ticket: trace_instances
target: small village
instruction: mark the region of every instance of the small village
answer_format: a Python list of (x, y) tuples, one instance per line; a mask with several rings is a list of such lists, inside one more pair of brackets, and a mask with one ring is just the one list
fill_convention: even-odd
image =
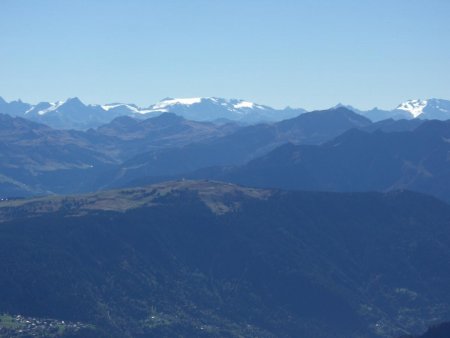
[(19, 315), (12, 316), (12, 315), (5, 314), (0, 316), (0, 337), (59, 337), (68, 333), (75, 333), (81, 329), (88, 328), (89, 325), (79, 322), (69, 322), (61, 320), (36, 318)]

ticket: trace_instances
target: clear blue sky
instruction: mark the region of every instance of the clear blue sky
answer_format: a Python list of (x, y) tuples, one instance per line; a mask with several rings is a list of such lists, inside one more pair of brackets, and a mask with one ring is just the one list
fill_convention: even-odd
[(407, 99), (436, 97), (450, 99), (450, 0), (271, 0), (184, 1), (85, 0), (0, 0), (0, 95), (8, 100), (19, 98), (34, 103), (43, 100), (51, 101), (77, 96), (87, 103), (132, 102), (146, 106), (168, 96), (173, 97), (212, 96), (247, 99), (276, 107), (291, 106), (312, 109), (329, 107), (341, 102), (363, 108), (379, 107), (390, 108)]

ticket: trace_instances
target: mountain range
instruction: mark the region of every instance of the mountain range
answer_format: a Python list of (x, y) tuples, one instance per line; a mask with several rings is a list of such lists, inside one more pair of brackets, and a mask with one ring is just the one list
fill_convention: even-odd
[(261, 157), (257, 158), (242, 166), (205, 169), (186, 177), (217, 179), (257, 187), (274, 187), (288, 189), (330, 191), (388, 191), (402, 189), (408, 189), (431, 194), (444, 200), (450, 202), (450, 187), (447, 183), (450, 179), (449, 155), (450, 151), (450, 121), (434, 121), (426, 121), (411, 131), (386, 132), (382, 130), (370, 132), (354, 129), (348, 131), (328, 142), (318, 145), (302, 145), (286, 144)]
[[(390, 118), (398, 120), (401, 119), (432, 119), (445, 120), (450, 119), (450, 100), (437, 99), (433, 98), (425, 100), (418, 99), (414, 99), (406, 101), (400, 104), (394, 110), (383, 110), (378, 108), (374, 108), (371, 110), (366, 111), (360, 110), (351, 106), (346, 106), (347, 108), (368, 118), (375, 122)], [(337, 106), (342, 106), (341, 104)]]
[(81, 131), (71, 130), (58, 130), (23, 118), (0, 114), (0, 197), (11, 196), (27, 196), (36, 194), (71, 193), (96, 190), (96, 181), (106, 171), (119, 165), (124, 161), (142, 152), (183, 146), (191, 142), (220, 137), (234, 131), (238, 127), (234, 125), (217, 125), (212, 123), (189, 121), (170, 113), (166, 113), (146, 120), (137, 120), (130, 117), (120, 117), (96, 130)]
[(243, 164), (252, 159), (265, 154), (280, 145), (289, 142), (304, 144), (317, 144), (331, 139), (349, 129), (367, 127), (374, 125), (369, 120), (344, 108), (302, 114), (298, 117), (276, 123), (247, 126), (190, 121), (168, 112), (156, 117), (140, 120), (129, 117), (119, 117), (108, 124), (87, 131), (57, 130), (19, 117), (1, 116), (4, 129), (0, 136), (3, 150), (0, 168), (3, 197), (24, 196), (32, 194), (65, 193), (75, 193), (93, 191), (103, 187), (117, 186), (145, 176), (174, 175), (214, 165), (232, 165)]
[(450, 311), (449, 261), (450, 257), (450, 206), (434, 198), (413, 192), (369, 193), (321, 193), (244, 188), (232, 184), (207, 181), (179, 181), (78, 196), (65, 196), (0, 202), (0, 253), (3, 271), (0, 275), (0, 312), (40, 318), (51, 318), (88, 324), (97, 331), (96, 337), (171, 337), (175, 336), (222, 337), (366, 337), (392, 337), (423, 331), (431, 322), (448, 320)]
[[(19, 100), (7, 102), (0, 97), (0, 113), (27, 118), (37, 122), (43, 123), (57, 129), (70, 129), (87, 130), (110, 122), (115, 118), (121, 116), (128, 116), (140, 119), (158, 116), (163, 113), (173, 113), (189, 120), (213, 122), (219, 124), (234, 122), (246, 125), (266, 122), (276, 122), (295, 117), (307, 111), (301, 108), (290, 108), (278, 109), (244, 100), (237, 99), (209, 98), (166, 98), (146, 108), (141, 108), (134, 104), (114, 103), (98, 105), (86, 105), (76, 97), (56, 102), (41, 102), (35, 105), (25, 103)], [(450, 101), (441, 99), (430, 99), (426, 100), (410, 100), (402, 103), (392, 110), (382, 110), (377, 108), (367, 111), (360, 110), (351, 106), (345, 107), (376, 122), (386, 119), (411, 119), (415, 118), (426, 119), (437, 119), (444, 120), (450, 118)], [(340, 103), (337, 107), (344, 106)]]
[(105, 125), (87, 131), (57, 130), (23, 118), (0, 115), (2, 126), (0, 132), (1, 150), (0, 179), (1, 197), (21, 197), (39, 194), (60, 194), (89, 192), (101, 189), (155, 182), (175, 177), (210, 178), (263, 187), (280, 187), (286, 189), (349, 191), (412, 189), (449, 200), (450, 194), (444, 183), (448, 174), (447, 155), (450, 136), (450, 126), (447, 121), (405, 120), (384, 120), (376, 123), (343, 107), (328, 110), (306, 113), (294, 118), (274, 123), (243, 126), (234, 123), (220, 124), (187, 120), (171, 113), (163, 113), (157, 117), (142, 119), (122, 116)]
[(350, 129), (367, 127), (373, 124), (370, 120), (345, 108), (341, 107), (324, 111), (317, 111), (303, 114), (294, 118), (271, 124), (264, 124), (242, 127), (234, 132), (221, 137), (199, 142), (194, 142), (181, 147), (163, 149), (157, 152), (142, 153), (122, 163), (112, 175), (110, 186), (119, 186), (139, 178), (147, 176), (167, 176), (180, 174), (211, 166), (236, 165), (243, 164), (255, 158), (265, 154), (279, 146), (288, 142), (299, 144), (319, 144), (335, 137)]
[[(213, 99), (167, 99), (144, 110), (132, 105), (86, 106), (76, 98), (63, 102), (33, 106), (18, 101), (1, 104), (10, 114), (0, 114), (0, 254), (3, 272), (0, 276), (0, 335), (23, 336), (22, 328), (36, 333), (30, 323), (47, 322), (40, 332), (66, 337), (278, 337), (365, 338), (410, 337), (435, 324), (422, 337), (437, 337), (448, 329), (445, 322), (449, 321), (450, 201), (450, 120), (420, 118), (433, 115), (430, 107), (444, 109), (444, 104), (431, 100), (407, 104), (396, 110), (408, 114), (373, 122), (363, 113), (342, 106), (314, 112), (285, 111), (287, 119), (257, 123), (253, 118), (270, 112), (270, 108), (241, 101)], [(56, 125), (77, 125), (81, 130), (51, 127), (40, 122), (44, 118)], [(59, 331), (49, 323), (64, 323)], [(25, 107), (27, 118), (19, 112)], [(222, 111), (212, 109), (220, 104)]]
[(147, 108), (141, 108), (133, 104), (114, 103), (99, 105), (85, 105), (77, 97), (52, 103), (43, 102), (33, 105), (19, 101), (7, 102), (0, 97), (0, 113), (27, 118), (34, 121), (43, 123), (57, 129), (71, 129), (88, 130), (110, 122), (115, 118), (121, 116), (129, 116), (135, 118), (144, 118), (155, 117), (163, 113), (174, 113), (189, 120), (214, 122), (219, 124), (228, 123), (233, 121), (243, 124), (252, 124), (262, 122), (271, 122), (293, 117), (305, 112), (305, 110), (287, 108), (280, 110), (246, 101), (234, 99), (229, 100), (220, 98), (200, 98), (178, 99), (167, 98)]

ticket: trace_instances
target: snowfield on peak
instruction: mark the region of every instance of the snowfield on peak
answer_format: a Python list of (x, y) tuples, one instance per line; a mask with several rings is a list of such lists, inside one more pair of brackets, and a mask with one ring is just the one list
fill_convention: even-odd
[(429, 101), (425, 100), (415, 99), (417, 100), (410, 100), (400, 104), (396, 109), (406, 111), (412, 114), (413, 118), (417, 118), (419, 115), (423, 114), (424, 109), (427, 105)]
[(243, 101), (239, 103), (233, 105), (233, 107), (237, 109), (244, 108), (252, 108), (256, 105), (253, 102)]
[(192, 98), (166, 98), (148, 108), (149, 116), (158, 114), (159, 113), (170, 112), (190, 120), (199, 121), (233, 121), (248, 124), (264, 122), (274, 122), (289, 118), (295, 117), (306, 111), (302, 109), (284, 109), (280, 110), (245, 100), (239, 99), (228, 99), (213, 97), (194, 97)]
[(188, 106), (194, 104), (200, 103), (202, 100), (202, 98), (179, 98), (177, 99), (165, 99), (154, 105), (151, 107), (155, 110), (163, 109), (174, 105), (186, 105)]
[(61, 100), (63, 101), (52, 102), (50, 103), (50, 107), (46, 109), (38, 111), (37, 114), (39, 115), (43, 115), (49, 112), (56, 110), (66, 102), (66, 100)]
[(190, 106), (192, 105), (206, 103), (215, 105), (216, 104), (226, 107), (230, 109), (241, 109), (246, 108), (251, 109), (256, 108), (263, 109), (264, 107), (256, 104), (252, 102), (248, 101), (233, 99), (225, 99), (213, 97), (196, 97), (192, 98), (172, 98), (164, 99), (150, 107), (151, 109), (157, 111), (163, 110), (167, 111), (170, 107), (177, 106)]
[(118, 109), (128, 110), (130, 112), (128, 113), (142, 114), (146, 114), (152, 112), (152, 110), (145, 108), (141, 108), (133, 104), (113, 103), (111, 104), (105, 104), (100, 106), (104, 111), (108, 111)]

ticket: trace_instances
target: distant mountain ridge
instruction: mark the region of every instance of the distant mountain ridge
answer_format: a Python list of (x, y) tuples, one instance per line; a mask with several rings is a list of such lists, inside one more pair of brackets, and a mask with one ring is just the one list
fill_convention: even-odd
[(426, 100), (416, 99), (409, 100), (401, 103), (394, 110), (384, 110), (377, 108), (373, 108), (372, 110), (364, 111), (351, 106), (339, 104), (338, 106), (343, 106), (348, 108), (359, 114), (365, 116), (375, 122), (391, 118), (396, 120), (405, 119), (430, 119), (445, 120), (450, 119), (450, 101), (448, 100), (431, 98)]
[(24, 103), (19, 100), (8, 103), (3, 100), (0, 103), (0, 113), (7, 114), (13, 116), (22, 117), (37, 122), (43, 123), (56, 129), (75, 129), (82, 130), (96, 127), (109, 122), (114, 118), (129, 113), (122, 111), (106, 110), (97, 105), (86, 105), (79, 99), (75, 97), (66, 100), (55, 102), (41, 102), (35, 105)]
[[(295, 117), (305, 113), (305, 109), (287, 107), (283, 109), (277, 109), (245, 100), (237, 99), (228, 99), (212, 97), (178, 98), (166, 98), (157, 103), (145, 108), (141, 108), (134, 104), (121, 103), (97, 104), (86, 105), (77, 97), (55, 102), (41, 102), (35, 105), (25, 103), (20, 100), (7, 102), (0, 97), (0, 113), (27, 118), (37, 122), (43, 123), (57, 129), (72, 129), (85, 130), (109, 123), (115, 118), (121, 116), (128, 116), (140, 119), (158, 116), (163, 113), (173, 113), (189, 120), (219, 123), (235, 122), (247, 125), (252, 124), (277, 122)], [(441, 99), (429, 99), (427, 100), (410, 100), (402, 103), (392, 110), (384, 110), (376, 108), (367, 111), (361, 110), (351, 106), (339, 104), (334, 108), (345, 107), (376, 122), (386, 119), (436, 119), (443, 120), (450, 119), (450, 101)]]
[(300, 108), (294, 109), (290, 108), (280, 109), (275, 109), (271, 107), (254, 103), (249, 101), (237, 99), (226, 99), (213, 97), (207, 98), (189, 98), (181, 99), (167, 98), (149, 107), (149, 112), (155, 113), (162, 112), (170, 112), (182, 116), (187, 119), (198, 121), (214, 121), (223, 119), (227, 119), (231, 121), (235, 121), (247, 124), (251, 124), (263, 122), (275, 122), (295, 117), (307, 111)]
[(22, 117), (45, 124), (57, 129), (75, 129), (84, 130), (97, 127), (110, 122), (115, 118), (121, 116), (128, 116), (140, 119), (153, 117), (166, 113), (174, 113), (187, 119), (196, 121), (219, 122), (238, 122), (244, 124), (251, 124), (263, 122), (274, 122), (294, 117), (306, 112), (304, 109), (285, 108), (280, 110), (248, 101), (235, 99), (211, 98), (195, 98), (177, 99), (167, 98), (146, 108), (141, 108), (133, 104), (115, 103), (99, 105), (86, 105), (79, 98), (75, 97), (56, 102), (43, 102), (33, 105), (19, 101), (7, 102), (0, 97), (0, 113)]

